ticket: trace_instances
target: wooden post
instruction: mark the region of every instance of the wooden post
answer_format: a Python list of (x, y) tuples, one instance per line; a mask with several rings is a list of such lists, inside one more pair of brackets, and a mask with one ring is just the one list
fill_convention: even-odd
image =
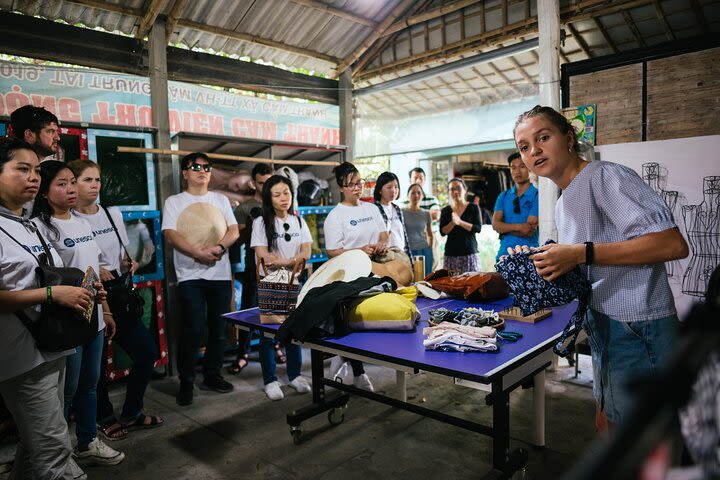
[[(560, 111), (560, 80), (559, 57), (560, 21), (559, 0), (538, 0), (537, 8), (538, 12), (540, 80), (540, 94), (541, 104)], [(548, 179), (540, 177), (538, 182), (539, 198), (539, 239), (541, 244), (550, 239), (557, 240), (557, 229), (555, 223), (555, 205), (559, 196), (558, 187)]]
[(352, 69), (348, 68), (340, 75), (339, 82), (339, 93), (338, 97), (339, 105), (339, 113), (340, 117), (339, 121), (340, 137), (341, 144), (346, 145), (347, 149), (345, 153), (345, 161), (352, 161), (354, 153), (354, 129), (353, 118)]
[[(151, 103), (153, 124), (157, 129), (155, 137), (155, 148), (170, 150), (171, 144), (169, 118), (168, 87), (165, 20), (157, 17), (150, 31), (148, 47), (149, 53), (149, 75), (151, 94)], [(168, 307), (165, 312), (169, 355), (168, 372), (171, 376), (174, 370), (175, 350), (178, 336), (176, 335), (180, 317), (179, 312), (176, 307), (179, 303), (175, 273), (172, 267), (172, 250), (165, 242), (164, 254), (166, 303)], [(179, 192), (178, 160), (168, 155), (158, 155), (156, 165), (158, 200), (158, 208), (161, 212), (164, 202), (169, 196)]]

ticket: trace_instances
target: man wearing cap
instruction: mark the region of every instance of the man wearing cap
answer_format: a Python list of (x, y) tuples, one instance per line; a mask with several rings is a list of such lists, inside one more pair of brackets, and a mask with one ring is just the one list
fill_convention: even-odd
[(38, 107), (31, 105), (26, 105), (15, 110), (11, 115), (11, 124), (13, 135), (18, 138), (23, 139), (33, 147), (38, 155), (42, 159), (45, 157), (53, 155), (57, 153), (60, 139), (59, 130), (59, 122), (57, 118), (54, 114), (42, 107)]
[(496, 257), (498, 261), (500, 256), (508, 254), (507, 249), (518, 246), (538, 247), (538, 189), (529, 181), (529, 171), (521, 159), (520, 153), (515, 152), (508, 157), (512, 179), (515, 184), (511, 189), (503, 192), (497, 198), (492, 219), (492, 228), (500, 234), (500, 247)]
[[(188, 186), (182, 193), (168, 197), (164, 205), (162, 227), (166, 240), (174, 249), (173, 260), (178, 283), (179, 299), (182, 312), (177, 364), (180, 382), (180, 388), (176, 398), (177, 404), (183, 406), (193, 403), (193, 391), (198, 352), (206, 324), (209, 329), (203, 365), (204, 378), (200, 389), (226, 393), (233, 390), (233, 385), (223, 379), (220, 373), (222, 366), (226, 336), (225, 320), (221, 317), (231, 309), (232, 285), (230, 264), (226, 250), (238, 239), (238, 228), (228, 198), (221, 194), (208, 191), (212, 167), (207, 156), (202, 153), (191, 153), (181, 160), (182, 175)], [(195, 216), (191, 232), (199, 232), (211, 230), (215, 225), (196, 225), (205, 218), (224, 217), (227, 229), (217, 243), (197, 242), (186, 229), (183, 214), (190, 206), (192, 212), (205, 211), (206, 215)]]

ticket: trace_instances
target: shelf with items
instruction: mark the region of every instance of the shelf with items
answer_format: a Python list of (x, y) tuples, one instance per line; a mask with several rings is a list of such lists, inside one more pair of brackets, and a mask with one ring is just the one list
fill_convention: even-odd
[(305, 207), (298, 207), (298, 214), (305, 219), (313, 239), (313, 243), (311, 249), (311, 256), (308, 263), (325, 262), (328, 258), (325, 250), (324, 235), (322, 234), (324, 221), (328, 214), (335, 206), (307, 206)]

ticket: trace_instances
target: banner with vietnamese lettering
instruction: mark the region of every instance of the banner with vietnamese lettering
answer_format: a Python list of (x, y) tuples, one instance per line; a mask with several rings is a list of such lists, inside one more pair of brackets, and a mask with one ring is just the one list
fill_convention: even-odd
[[(149, 78), (94, 70), (46, 66), (0, 61), (0, 115), (9, 117), (12, 111), (27, 104), (43, 106), (57, 115), (60, 120), (112, 126), (141, 127), (152, 127)], [(171, 133), (185, 132), (324, 145), (339, 145), (339, 108), (334, 105), (267, 100), (187, 83), (170, 81), (168, 86), (170, 127)]]

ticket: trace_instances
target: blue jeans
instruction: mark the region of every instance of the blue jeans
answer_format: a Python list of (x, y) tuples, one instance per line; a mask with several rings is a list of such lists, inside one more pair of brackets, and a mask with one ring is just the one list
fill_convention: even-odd
[[(262, 337), (259, 350), (259, 357), (262, 370), (263, 380), (265, 385), (277, 381), (276, 372), (275, 345), (274, 339)], [(302, 363), (302, 355), (300, 346), (291, 343), (284, 345), (287, 358), (287, 369), (288, 379), (291, 381), (300, 375)]]
[[(134, 364), (127, 379), (126, 393), (121, 416), (122, 422), (129, 422), (135, 420), (142, 412), (144, 401), (144, 395), (152, 374), (154, 363), (159, 358), (158, 349), (152, 336), (144, 324), (138, 321), (134, 326), (127, 328), (120, 328), (113, 339), (113, 343), (120, 346), (128, 355)], [(100, 376), (97, 387), (97, 421), (102, 425), (116, 422), (113, 406), (108, 396), (107, 368), (107, 342), (104, 342)]]
[(425, 257), (425, 276), (429, 275), (432, 271), (433, 259), (433, 253), (431, 247), (427, 247), (422, 249), (416, 250), (410, 250), (413, 256), (421, 255)]
[(658, 367), (670, 359), (676, 344), (679, 321), (677, 315), (652, 320), (631, 322), (622, 322), (589, 308), (584, 328), (588, 335), (593, 363), (593, 393), (600, 408), (605, 411), (609, 421), (616, 424), (621, 422), (633, 403), (634, 398), (629, 388), (629, 382), (639, 376), (656, 374)]
[(226, 337), (226, 323), (222, 315), (230, 311), (232, 291), (232, 281), (190, 280), (178, 283), (179, 296), (182, 313), (181, 317), (182, 323), (178, 347), (177, 365), (180, 381), (184, 383), (194, 383), (199, 348), (203, 338), (206, 324), (208, 328), (208, 335), (203, 365), (204, 377), (219, 375), (222, 367)]
[(75, 353), (67, 357), (66, 378), (64, 389), (64, 415), (67, 422), (69, 418), (71, 406), (74, 406), (77, 441), (79, 446), (87, 446), (97, 435), (96, 417), (97, 405), (97, 385), (100, 372), (100, 367), (103, 348), (105, 330), (103, 329), (88, 343), (77, 347)]

